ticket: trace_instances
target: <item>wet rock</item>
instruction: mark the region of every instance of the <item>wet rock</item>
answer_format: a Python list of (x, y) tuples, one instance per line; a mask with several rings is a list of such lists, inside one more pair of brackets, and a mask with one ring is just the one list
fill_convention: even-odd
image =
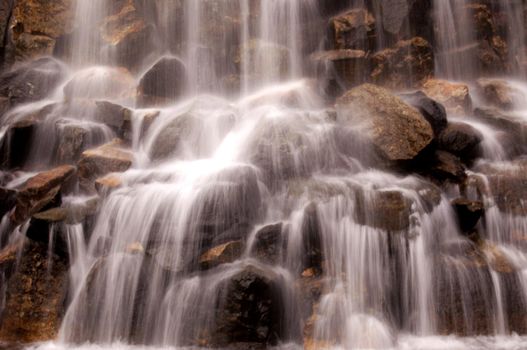
[[(289, 67), (290, 57), (290, 52), (287, 47), (257, 39), (254, 39), (242, 44), (234, 56), (233, 61), (238, 71), (243, 72), (243, 67), (249, 67), (249, 71), (244, 73), (249, 75), (255, 81), (267, 80), (287, 76)], [(273, 66), (264, 68), (265, 62), (273, 62)], [(265, 61), (260, 58), (265, 55)]]
[(329, 23), (329, 45), (331, 49), (341, 50), (350, 49), (367, 50), (375, 47), (375, 18), (365, 9), (356, 8), (332, 18)]
[(283, 312), (283, 302), (277, 277), (268, 272), (249, 266), (234, 276), (219, 289), (223, 291), (216, 312), (216, 324), (211, 343), (217, 346), (227, 346), (232, 343), (241, 342), (247, 342), (272, 345), (277, 343), (282, 334)]
[(484, 213), (484, 207), (482, 202), (478, 201), (472, 201), (465, 198), (459, 198), (452, 201), (452, 205), (457, 215), (459, 224), (461, 231), (466, 233), (471, 231), (477, 224)]
[(176, 117), (176, 118), (162, 129), (156, 137), (150, 149), (149, 155), (152, 160), (159, 160), (174, 156), (183, 155), (186, 148), (195, 146), (204, 126), (204, 122), (199, 118), (190, 113), (186, 113)]
[(460, 158), (448, 152), (439, 150), (433, 154), (429, 167), (425, 172), (434, 179), (440, 182), (447, 181), (451, 181), (455, 183), (462, 183), (466, 178), (466, 168), (462, 162)]
[(467, 160), (475, 159), (479, 152), (478, 146), (483, 141), (483, 135), (470, 125), (463, 123), (450, 123), (437, 139), (438, 148), (449, 152), (456, 155), (461, 158)]
[(516, 102), (522, 99), (522, 95), (521, 92), (513, 88), (507, 81), (498, 79), (486, 79), (482, 78), (477, 80), (477, 85), (479, 92), (484, 98), (487, 103), (492, 106), (505, 110), (509, 110), (513, 108)]
[(267, 263), (274, 264), (278, 263), (282, 257), (285, 241), (285, 237), (283, 237), (283, 223), (278, 223), (265, 226), (258, 230), (256, 234), (252, 253), (261, 260)]
[(318, 52), (312, 55), (311, 60), (317, 65), (317, 70), (323, 74), (329, 74), (332, 76), (325, 78), (331, 80), (335, 80), (339, 87), (344, 88), (349, 88), (364, 83), (368, 77), (369, 67), (369, 60), (366, 52), (361, 50), (351, 50), (338, 50)]
[(86, 142), (86, 138), (89, 132), (83, 127), (79, 125), (67, 123), (63, 124), (58, 122), (57, 127), (57, 137), (58, 141), (56, 155), (57, 162), (62, 163), (73, 163), (78, 160)]
[(29, 179), (19, 190), (17, 198), (16, 210), (11, 215), (11, 220), (15, 223), (19, 224), (32, 215), (44, 208), (55, 200), (55, 198), (75, 173), (75, 167), (65, 165), (38, 174)]
[(10, 61), (21, 61), (40, 56), (49, 55), (53, 53), (57, 39), (73, 30), (75, 10), (74, 2), (70, 0), (29, 0), (27, 1), (15, 1), (9, 24), (9, 35), (10, 41), (7, 47), (7, 53)]
[(6, 188), (0, 187), (0, 218), (1, 218), (15, 206), (16, 202), (16, 196), (17, 192), (14, 190)]
[(408, 229), (410, 225), (410, 219), (412, 202), (404, 196), (402, 192), (398, 191), (386, 191), (368, 191), (358, 192), (357, 207), (355, 214), (355, 218), (358, 223), (390, 232), (398, 232)]
[(103, 195), (107, 194), (113, 190), (122, 186), (122, 180), (118, 175), (114, 174), (109, 174), (101, 178), (98, 178), (95, 182), (95, 188), (98, 193), (102, 195)]
[(47, 244), (34, 242), (29, 240), (24, 247), (16, 271), (8, 280), (5, 307), (0, 324), (0, 339), (27, 343), (45, 341), (50, 341), (56, 338), (64, 312), (65, 299), (68, 287), (68, 267), (62, 257), (49, 253)]
[(359, 125), (370, 138), (374, 144), (385, 158), (392, 161), (409, 160), (418, 155), (433, 140), (433, 131), (431, 126), (421, 114), (414, 108), (408, 105), (399, 98), (393, 95), (388, 91), (375, 85), (365, 84), (349, 91), (337, 101), (338, 119), (340, 123), (348, 123), (352, 126)]
[(132, 111), (126, 107), (106, 101), (96, 101), (96, 109), (94, 117), (95, 121), (103, 123), (110, 127), (119, 137), (123, 137), (127, 131), (125, 128), (127, 121), (131, 120), (132, 116)]
[(28, 102), (41, 100), (53, 91), (58, 85), (62, 79), (64, 74), (62, 65), (57, 61), (51, 58), (41, 58), (37, 60), (14, 66), (0, 75), (0, 96), (9, 100), (9, 106), (14, 106)]
[(99, 177), (114, 172), (123, 172), (127, 170), (132, 166), (133, 158), (133, 153), (122, 148), (122, 141), (117, 139), (109, 143), (94, 149), (84, 151), (78, 164), (78, 174), (81, 187), (87, 190), (94, 190), (94, 181)]
[(68, 103), (75, 99), (121, 99), (127, 97), (133, 97), (135, 94), (135, 79), (126, 68), (113, 68), (93, 67), (84, 70), (74, 75), (72, 79), (65, 85), (63, 90), (65, 99)]
[(434, 79), (430, 79), (423, 84), (423, 91), (427, 96), (444, 105), (449, 113), (460, 114), (469, 113), (472, 108), (472, 101), (469, 93), (469, 89), (467, 85), (460, 83), (454, 83), (442, 80)]
[(109, 51), (120, 65), (132, 70), (137, 70), (143, 61), (151, 52), (153, 48), (154, 38), (154, 30), (153, 26), (148, 24), (138, 9), (135, 1), (127, 0), (123, 5), (118, 12), (106, 17), (102, 25), (102, 38), (108, 46)]
[(140, 95), (140, 104), (143, 106), (151, 106), (167, 104), (181, 97), (187, 84), (186, 69), (183, 63), (177, 58), (164, 57), (158, 61), (144, 74), (139, 83), (138, 91)]
[(302, 227), (302, 250), (303, 263), (302, 265), (304, 269), (311, 268), (318, 274), (322, 272), (323, 249), (322, 242), (322, 230), (317, 205), (316, 203), (312, 202), (304, 208)]
[(434, 71), (434, 63), (433, 50), (430, 44), (424, 39), (420, 37), (400, 41), (394, 46), (376, 53), (371, 57), (372, 72), (370, 76), (372, 82), (392, 88), (400, 88), (416, 86), (432, 76)]
[(433, 130), (436, 137), (440, 135), (442, 131), (446, 128), (448, 123), (446, 111), (443, 105), (428, 97), (423, 92), (419, 91), (412, 94), (407, 94), (400, 96), (411, 105), (419, 110), (421, 113), (430, 124)]
[(94, 215), (97, 211), (99, 201), (97, 197), (93, 197), (84, 202), (75, 205), (71, 204), (65, 205), (61, 207), (52, 208), (33, 215), (32, 218), (50, 223), (64, 222), (69, 225), (81, 223), (86, 219), (86, 217)]
[(211, 269), (222, 264), (229, 263), (233, 262), (240, 258), (243, 252), (243, 245), (241, 241), (234, 241), (232, 242), (228, 242), (218, 246), (214, 247), (203, 253), (199, 259), (200, 268), (203, 270)]

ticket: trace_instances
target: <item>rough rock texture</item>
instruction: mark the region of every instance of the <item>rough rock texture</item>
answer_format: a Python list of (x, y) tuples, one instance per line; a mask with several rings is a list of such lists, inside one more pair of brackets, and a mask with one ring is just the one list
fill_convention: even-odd
[(420, 37), (416, 37), (412, 39), (399, 41), (395, 46), (376, 53), (372, 57), (371, 62), (372, 67), (371, 80), (372, 82), (393, 88), (400, 88), (416, 86), (432, 76), (434, 71), (434, 63), (433, 50), (430, 44), (424, 39)]
[[(56, 338), (64, 311), (64, 305), (68, 284), (68, 269), (64, 260), (55, 254), (49, 256), (47, 244), (39, 243), (28, 240), (23, 248), (22, 259), (18, 262), (16, 270), (9, 279), (7, 290), (6, 308), (0, 319), (0, 339), (7, 341), (28, 342), (49, 341)], [(3, 264), (0, 256), (0, 270)]]
[(405, 94), (400, 96), (411, 105), (418, 109), (430, 124), (433, 128), (434, 134), (437, 137), (446, 128), (448, 123), (446, 110), (443, 105), (428, 97), (423, 92), (419, 91), (411, 94)]
[(369, 136), (374, 144), (386, 158), (393, 161), (410, 160), (419, 154), (433, 140), (433, 130), (429, 123), (415, 108), (408, 105), (385, 89), (369, 84), (365, 84), (349, 91), (337, 101), (338, 118), (341, 123), (349, 123), (353, 126), (359, 124)]
[(337, 50), (346, 49), (357, 49), (362, 50), (374, 47), (375, 33), (375, 19), (367, 10), (358, 8), (344, 13), (331, 19), (329, 25), (329, 33), (330, 47)]
[(75, 167), (71, 166), (60, 166), (60, 167), (40, 173), (29, 179), (19, 190), (17, 197), (17, 202), (15, 211), (11, 214), (11, 220), (15, 223), (19, 224), (33, 214), (39, 211), (54, 201), (64, 184), (72, 177), (75, 172)]
[(94, 190), (93, 183), (100, 176), (113, 172), (122, 172), (128, 170), (131, 166), (133, 161), (133, 157), (132, 153), (122, 148), (122, 141), (117, 139), (109, 143), (94, 149), (88, 150), (82, 153), (81, 158), (78, 164), (78, 174), (80, 183), (83, 188), (87, 190)]
[(58, 38), (73, 31), (73, 24), (75, 9), (74, 2), (70, 0), (15, 0), (9, 24), (9, 36), (10, 42), (7, 47), (7, 55), (9, 61), (19, 61), (44, 55), (48, 55), (52, 54)]
[(437, 141), (438, 148), (448, 151), (460, 157), (460, 158), (469, 160), (475, 158), (479, 152), (478, 146), (483, 141), (483, 135), (470, 125), (463, 123), (450, 123), (440, 134)]
[(444, 105), (449, 113), (462, 114), (470, 112), (472, 108), (472, 101), (469, 93), (469, 89), (467, 85), (459, 83), (454, 83), (442, 80), (430, 79), (423, 84), (423, 91), (427, 96)]

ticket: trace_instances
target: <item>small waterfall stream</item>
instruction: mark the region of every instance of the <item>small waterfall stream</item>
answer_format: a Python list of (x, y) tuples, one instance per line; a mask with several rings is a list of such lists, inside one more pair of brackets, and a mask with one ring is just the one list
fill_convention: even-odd
[[(416, 10), (411, 1), (325, 1), (307, 0), (118, 0), (77, 0), (71, 53), (61, 60), (51, 59), (37, 69), (50, 73), (61, 71), (60, 82), (42, 98), (14, 106), (0, 119), (0, 143), (10, 144), (12, 125), (24, 125), (29, 117), (42, 119), (17, 167), (0, 171), (2, 189), (18, 190), (37, 173), (64, 164), (77, 164), (78, 179), (56, 205), (83, 218), (56, 220), (49, 226), (49, 257), (57, 248), (57, 237), (64, 237), (68, 279), (64, 313), (54, 341), (29, 345), (29, 349), (146, 349), (251, 348), (313, 349), (522, 349), (527, 343), (527, 251), (527, 198), (515, 199), (515, 188), (501, 188), (503, 178), (525, 187), (525, 146), (503, 138), (516, 127), (502, 128), (480, 117), (486, 110), (481, 91), (473, 95), (471, 111), (448, 110), (449, 125), (460, 124), (479, 138), (477, 157), (466, 161), (463, 183), (429, 180), (426, 170), (407, 172), (415, 163), (379, 160), (376, 147), (364, 141), (366, 133), (362, 123), (343, 124), (347, 117), (320, 80), (313, 53), (328, 46), (328, 22), (335, 20), (350, 46), (325, 52), (343, 54), (331, 64), (347, 74), (372, 56), (375, 64), (395, 53), (412, 33)], [(491, 64), (481, 59), (482, 45), (489, 45), (507, 69), (502, 75), (515, 94), (509, 110), (501, 110), (503, 121), (526, 123), (526, 25), (523, 1), (495, 1), (481, 13), (470, 0), (433, 0), (431, 6), (434, 77), (465, 83), (474, 92)], [(34, 215), (23, 220), (14, 224), (15, 209), (6, 213), (0, 224), (0, 249), (33, 236)], [(129, 165), (103, 173), (118, 186), (97, 182), (81, 172), (81, 158), (114, 157), (100, 167), (114, 167), (114, 158)], [(482, 205), (483, 217), (466, 230), (455, 203), (459, 198)], [(0, 316), (9, 309), (8, 274), (0, 268)], [(135, 39), (123, 56), (117, 22), (121, 15)], [(475, 22), (493, 11), (503, 14), (482, 39)], [(389, 66), (402, 75), (412, 51), (376, 68)], [(393, 93), (405, 97), (419, 72), (411, 73)], [(497, 36), (503, 37), (508, 48), (501, 57)], [(108, 144), (102, 155), (89, 151)], [(115, 113), (125, 116), (117, 121), (106, 118)], [(50, 258), (46, 266), (51, 271), (56, 260)], [(96, 213), (85, 214), (95, 202)], [(429, 149), (442, 142), (439, 136)]]

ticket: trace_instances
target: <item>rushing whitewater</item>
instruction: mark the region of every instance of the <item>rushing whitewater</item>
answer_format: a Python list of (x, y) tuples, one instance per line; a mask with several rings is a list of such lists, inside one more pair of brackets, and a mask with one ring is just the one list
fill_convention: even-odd
[[(68, 262), (67, 301), (58, 336), (53, 342), (31, 345), (28, 349), (163, 349), (228, 348), (256, 342), (278, 349), (515, 349), (527, 348), (527, 338), (516, 333), (526, 329), (521, 315), (527, 313), (527, 219), (523, 200), (512, 213), (501, 210), (509, 204), (495, 201), (495, 176), (504, 172), (519, 176), (527, 169), (522, 153), (514, 160), (505, 140), (500, 129), (471, 113), (449, 112), (449, 122), (467, 124), (481, 139), (478, 157), (471, 162), (465, 183), (441, 186), (420, 175), (391, 170), (392, 163), (380, 161), (361, 124), (343, 124), (343, 111), (332, 106), (318, 78), (339, 67), (325, 64), (322, 70), (311, 54), (327, 45), (324, 11), (330, 11), (316, 0), (210, 0), (158, 1), (145, 15), (150, 36), (133, 47), (142, 53), (129, 71), (121, 67), (123, 53), (97, 35), (103, 20), (112, 14), (113, 0), (78, 0), (70, 55), (61, 61), (53, 59), (39, 69), (64, 72), (59, 85), (43, 99), (18, 105), (5, 114), (0, 123), (0, 140), (9, 145), (9, 126), (27, 122), (27, 116), (44, 115), (19, 169), (4, 186), (15, 190), (40, 171), (73, 161), (81, 152), (107, 144), (132, 166), (109, 176), (118, 185), (99, 188), (79, 181), (57, 205), (82, 214), (96, 203), (97, 213), (89, 218), (89, 224), (59, 219), (50, 225), (49, 248), (53, 252), (56, 236), (64, 236)], [(477, 41), (468, 0), (434, 0), (435, 76), (473, 84), (479, 76)], [(525, 20), (521, 2), (502, 0), (494, 5), (507, 16), (507, 73), (517, 79), (508, 82), (517, 94), (508, 113), (516, 121), (527, 123), (527, 87), (525, 81)], [(378, 28), (357, 33), (365, 46), (374, 39), (373, 50), (390, 50), (398, 36), (412, 33), (412, 23), (399, 21), (383, 1), (349, 1), (338, 10), (367, 7)], [(184, 71), (178, 78), (154, 74), (165, 93), (152, 105), (135, 91), (152, 70), (169, 66), (169, 73)], [(465, 231), (451, 202), (460, 197), (483, 203), (484, 218)], [(12, 224), (8, 212), (0, 224), (1, 249), (32, 235), (30, 221)], [(125, 108), (127, 128), (101, 118), (102, 100)], [(7, 308), (7, 279), (0, 269), (0, 314)], [(381, 28), (399, 27), (397, 35)], [(78, 140), (75, 153), (66, 147)], [(483, 105), (476, 96), (474, 105)]]

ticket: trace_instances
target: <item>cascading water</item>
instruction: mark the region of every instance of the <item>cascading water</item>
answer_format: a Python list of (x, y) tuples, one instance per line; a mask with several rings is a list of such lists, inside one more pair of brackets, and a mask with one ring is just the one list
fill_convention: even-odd
[[(49, 220), (49, 256), (59, 247), (69, 263), (66, 309), (55, 342), (32, 345), (35, 349), (156, 347), (161, 348), (248, 348), (256, 343), (283, 349), (508, 349), (527, 347), (526, 337), (510, 334), (526, 330), (522, 315), (527, 312), (527, 255), (524, 242), (527, 229), (527, 213), (521, 199), (509, 213), (509, 204), (494, 200), (503, 173), (519, 182), (526, 166), (524, 158), (512, 159), (502, 140), (502, 130), (477, 118), (475, 111), (469, 118), (456, 111), (449, 122), (466, 125), (480, 139), (477, 158), (470, 159), (466, 182), (440, 186), (420, 175), (390, 170), (394, 165), (378, 158), (378, 149), (365, 141), (364, 124), (344, 124), (346, 109), (328, 107), (327, 96), (321, 96), (311, 68), (310, 53), (323, 47), (326, 28), (316, 29), (330, 6), (314, 0), (222, 0), (140, 1), (78, 0), (71, 55), (62, 62), (51, 60), (37, 67), (48, 72), (61, 71), (60, 83), (42, 99), (15, 106), (1, 118), (0, 141), (10, 145), (15, 137), (10, 126), (40, 120), (22, 159), (16, 159), (21, 170), (1, 185), (8, 190), (19, 189), (41, 170), (82, 159), (77, 166), (95, 173), (114, 166), (112, 157), (128, 165), (109, 171), (110, 183), (84, 181), (92, 175), (79, 170), (79, 179), (56, 204), (67, 212), (61, 220), (35, 212), (38, 221)], [(432, 17), (435, 31), (435, 74), (440, 78), (471, 81), (479, 77), (478, 44), (471, 0), (434, 0)], [(407, 1), (350, 1), (334, 8), (345, 10), (367, 8), (377, 26), (366, 36), (358, 17), (349, 16), (336, 28), (355, 39), (376, 41), (374, 47), (342, 48), (350, 58), (373, 56), (379, 62), (397, 50), (389, 45), (412, 32), (398, 16), (411, 11)], [(508, 72), (523, 78), (525, 20), (515, 0), (494, 5), (506, 15), (507, 28), (493, 28), (494, 34), (503, 31), (509, 47), (506, 57)], [(34, 236), (33, 218), (10, 223), (16, 212), (6, 213), (0, 225), (0, 249)], [(485, 219), (464, 230), (451, 201), (459, 197), (484, 205)], [(122, 36), (114, 26), (118, 15), (125, 15), (125, 28), (134, 34), (146, 30), (126, 56), (119, 53)], [(525, 120), (525, 86), (521, 81), (510, 82), (517, 94), (510, 112), (516, 120)], [(0, 268), (0, 316), (10, 308), (6, 272)], [(156, 86), (159, 99), (150, 104), (150, 84)], [(102, 165), (90, 167), (89, 157), (103, 158)], [(133, 59), (129, 70), (119, 67), (125, 58)], [(125, 116), (117, 121), (107, 117), (114, 112)], [(51, 277), (55, 259), (45, 263)], [(402, 161), (401, 170), (414, 164)], [(166, 75), (155, 70), (168, 66)]]

